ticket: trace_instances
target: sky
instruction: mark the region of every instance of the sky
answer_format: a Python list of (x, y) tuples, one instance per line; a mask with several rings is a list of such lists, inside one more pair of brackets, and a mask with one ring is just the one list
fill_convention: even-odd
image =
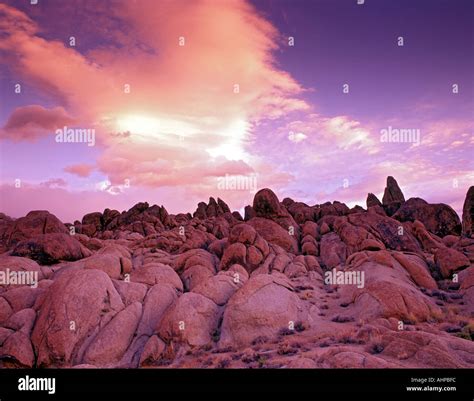
[[(79, 0), (65, 2), (58, 0), (0, 0), (0, 211), (17, 218), (33, 210), (49, 210), (65, 222), (80, 219), (84, 214), (109, 208), (126, 210), (141, 201), (165, 206), (170, 213), (195, 211), (197, 203), (212, 196), (224, 199), (233, 210), (243, 210), (259, 188), (271, 187), (282, 201), (285, 196), (312, 205), (336, 200), (364, 206), (368, 191), (382, 196), (387, 175), (395, 176), (406, 197), (421, 197), (431, 203), (448, 203), (460, 214), (466, 192), (474, 182), (474, 27), (474, 2), (467, 0)], [(70, 133), (62, 142), (60, 132)], [(79, 134), (88, 130), (90, 137)]]

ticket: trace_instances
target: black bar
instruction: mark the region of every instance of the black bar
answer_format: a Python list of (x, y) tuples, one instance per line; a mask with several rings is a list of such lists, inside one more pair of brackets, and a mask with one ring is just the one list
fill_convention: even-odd
[[(375, 369), (283, 369), (279, 370), (265, 369), (256, 370), (208, 369), (47, 369), (41, 370), (3, 369), (0, 373), (0, 401), (21, 400), (156, 400), (162, 401), (175, 400), (243, 400), (352, 400), (449, 400), (472, 401), (474, 397), (474, 370), (466, 369)], [(45, 391), (18, 391), (18, 380), (27, 376), (37, 378), (56, 378), (55, 394), (49, 394)], [(456, 387), (456, 391), (406, 391), (408, 387)], [(455, 382), (436, 382), (440, 378), (455, 378)], [(413, 382), (412, 378), (435, 380), (422, 383)]]

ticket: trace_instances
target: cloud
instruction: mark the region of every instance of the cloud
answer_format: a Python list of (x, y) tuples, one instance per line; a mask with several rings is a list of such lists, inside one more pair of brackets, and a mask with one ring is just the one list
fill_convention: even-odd
[(300, 132), (296, 133), (292, 132), (294, 131), (289, 131), (291, 132), (288, 135), (288, 139), (293, 142), (298, 143), (304, 141), (307, 137), (308, 136)]
[[(55, 39), (48, 40), (37, 34), (42, 28), (23, 13), (6, 5), (0, 5), (0, 14), (4, 19), (1, 26), (7, 34), (0, 42), (0, 50), (8, 55), (9, 65), (20, 77), (38, 89), (53, 102), (65, 108), (54, 108), (56, 114), (73, 116), (83, 126), (95, 126), (97, 142), (105, 149), (97, 161), (98, 171), (106, 175), (112, 185), (121, 185), (126, 178), (136, 185), (153, 186), (187, 186), (207, 188), (212, 177), (237, 170), (246, 174), (255, 171), (259, 163), (247, 147), (253, 125), (264, 119), (275, 119), (296, 111), (308, 110), (309, 106), (301, 97), (305, 90), (292, 76), (278, 67), (274, 54), (284, 43), (277, 30), (246, 0), (230, 0), (221, 2), (199, 1), (184, 4), (176, 1), (142, 1), (139, 6), (128, 1), (117, 1), (112, 9), (100, 6), (94, 12), (94, 24), (89, 31), (80, 27), (75, 32), (78, 41), (90, 44), (87, 53)], [(49, 9), (49, 20), (73, 21), (70, 6), (59, 3)], [(44, 134), (31, 124), (24, 124), (21, 133), (15, 132), (15, 139), (29, 139)], [(77, 2), (77, 12), (84, 22), (91, 20), (91, 14), (86, 2)], [(67, 172), (86, 177), (87, 169), (66, 167)], [(67, 30), (56, 22), (52, 25), (66, 34)], [(225, 160), (243, 162), (229, 165)], [(94, 42), (89, 39), (94, 35), (99, 39)], [(182, 38), (185, 46), (179, 46)], [(10, 138), (14, 134), (7, 130)]]
[(55, 179), (50, 179), (44, 182), (41, 182), (39, 185), (43, 187), (52, 188), (63, 187), (67, 186), (67, 182), (63, 179), (61, 178), (53, 178)]
[(291, 121), (284, 126), (279, 128), (279, 131), (287, 135), (290, 140), (294, 142), (298, 142), (309, 137), (310, 142), (336, 149), (345, 150), (356, 149), (361, 150), (367, 153), (377, 153), (377, 139), (371, 133), (369, 128), (363, 126), (359, 121), (352, 119), (348, 116), (343, 115), (331, 117), (323, 116), (313, 113), (305, 115), (302, 119)]
[(39, 105), (30, 105), (17, 108), (12, 112), (3, 128), (0, 131), (0, 138), (9, 139), (16, 141), (27, 140), (36, 140), (41, 137), (53, 134), (56, 129), (61, 128), (66, 125), (74, 124), (74, 120), (70, 117), (62, 107), (57, 107), (50, 109), (45, 108)]
[(26, 14), (15, 8), (9, 6), (5, 4), (0, 4), (0, 27), (4, 34), (10, 37), (14, 35), (16, 31), (21, 32), (25, 35), (32, 35), (36, 33), (38, 29), (36, 25)]
[(83, 164), (75, 164), (77, 165), (66, 166), (64, 169), (65, 172), (76, 175), (83, 178), (89, 177), (95, 167), (93, 165)]
[(435, 147), (452, 146), (453, 142), (459, 141), (462, 138), (468, 139), (473, 137), (474, 124), (471, 120), (459, 119), (441, 119), (436, 120), (432, 120), (425, 123), (421, 131), (422, 145), (429, 147)]
[[(125, 39), (115, 31), (107, 33), (114, 41), (83, 54), (59, 41), (48, 41), (34, 34), (38, 28), (26, 15), (11, 7), (3, 5), (0, 10), (10, 23), (5, 23), (3, 27), (9, 34), (0, 47), (16, 59), (16, 71), (31, 81), (55, 92), (76, 112), (80, 111), (95, 118), (122, 117), (132, 108), (139, 114), (155, 114), (158, 109), (162, 117), (196, 123), (201, 117), (214, 122), (211, 126), (223, 128), (237, 118), (257, 119), (281, 115), (292, 110), (308, 109), (308, 104), (294, 96), (303, 93), (303, 88), (287, 73), (277, 68), (272, 52), (279, 47), (279, 34), (273, 26), (258, 15), (254, 7), (244, 1), (231, 0), (224, 2), (197, 1), (186, 6), (174, 1), (141, 1), (139, 7), (128, 1), (117, 2), (114, 10), (99, 10), (95, 18), (100, 21), (117, 17), (123, 25), (119, 29), (127, 28), (129, 38)], [(179, 46), (179, 37), (185, 37), (185, 46)], [(59, 3), (53, 12), (59, 13), (62, 7)], [(124, 85), (129, 85), (130, 93), (124, 93)], [(234, 93), (235, 85), (239, 85), (239, 93)]]

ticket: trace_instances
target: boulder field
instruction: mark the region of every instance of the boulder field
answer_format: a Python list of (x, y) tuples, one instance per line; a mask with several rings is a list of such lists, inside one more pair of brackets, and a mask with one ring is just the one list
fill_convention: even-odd
[(474, 368), (474, 186), (468, 190), (461, 220), (449, 205), (429, 203), (419, 197), (406, 200), (395, 178), (388, 177), (382, 201), (368, 193), (366, 209), (359, 206), (351, 208), (337, 201), (312, 206), (286, 198), (281, 201), (271, 189), (259, 190), (243, 216), (218, 198), (199, 203), (194, 213), (169, 214), (164, 207), (141, 202), (124, 212), (107, 209), (85, 215), (82, 220), (65, 224), (48, 211), (33, 211), (16, 220), (0, 212), (0, 367), (121, 368), (155, 367), (192, 368)]

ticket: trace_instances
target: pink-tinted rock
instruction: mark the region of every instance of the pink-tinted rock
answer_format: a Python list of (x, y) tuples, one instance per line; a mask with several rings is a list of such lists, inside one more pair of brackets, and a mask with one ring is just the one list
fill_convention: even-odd
[(149, 336), (155, 332), (158, 328), (158, 326), (165, 313), (176, 301), (178, 297), (175, 289), (167, 285), (155, 284), (148, 292), (145, 298), (143, 312), (137, 332), (137, 337), (144, 335)]
[(14, 223), (14, 220), (10, 217), (0, 212), (0, 253), (6, 252), (8, 249), (7, 238), (6, 234), (7, 232)]
[(309, 222), (314, 221), (315, 217), (315, 212), (314, 208), (307, 205), (301, 202), (293, 202), (288, 208), (288, 212), (292, 215), (297, 224), (304, 224), (305, 222)]
[(208, 280), (194, 288), (192, 291), (208, 298), (218, 305), (220, 306), (225, 304), (232, 295), (243, 285), (246, 280), (245, 277), (241, 277), (240, 275), (236, 276), (234, 272), (230, 271), (223, 271), (218, 274), (209, 278)]
[(326, 222), (323, 222), (320, 229), (320, 234), (323, 235), (324, 235), (330, 232), (330, 228)]
[(161, 357), (165, 350), (166, 344), (158, 336), (154, 335), (149, 338), (149, 339), (146, 343), (140, 357), (139, 366), (144, 367), (149, 366), (153, 366)]
[(382, 201), (383, 205), (387, 205), (393, 202), (398, 202), (402, 203), (406, 201), (401, 190), (398, 185), (397, 181), (391, 176), (390, 176), (388, 177), (387, 178), (387, 185), (384, 192), (383, 199)]
[(37, 285), (31, 281), (39, 280), (38, 281), (43, 279), (44, 275), (38, 263), (30, 259), (16, 256), (9, 256), (6, 254), (0, 255), (0, 269), (5, 277), (9, 275), (10, 272), (16, 272), (18, 279), (23, 278), (23, 279), (14, 283), (10, 280), (4, 284), (0, 282), (0, 288), (14, 288), (26, 285)]
[(252, 207), (253, 206), (247, 205), (244, 210), (244, 221), (247, 221), (257, 216), (256, 212), (255, 211)]
[(347, 255), (347, 248), (336, 233), (328, 233), (330, 234), (323, 235), (320, 246), (320, 255), (322, 263), (329, 269), (331, 269), (336, 266), (345, 262)]
[(474, 287), (474, 266), (472, 266), (468, 268), (459, 273), (459, 281), (461, 284), (460, 289), (462, 290), (466, 290), (472, 287)]
[(463, 234), (467, 236), (471, 236), (474, 232), (474, 186), (471, 186), (467, 192), (463, 207), (462, 218), (462, 230)]
[(290, 235), (290, 232), (284, 229), (276, 223), (270, 220), (258, 217), (257, 217), (246, 222), (255, 229), (267, 242), (278, 245), (287, 251), (297, 254), (298, 250), (298, 245), (296, 235)]
[(393, 215), (400, 207), (405, 201), (403, 194), (396, 181), (393, 177), (389, 176), (387, 179), (387, 185), (385, 189), (383, 197), (382, 202), (384, 209), (389, 216)]
[(148, 285), (162, 284), (166, 284), (171, 286), (179, 291), (183, 291), (183, 284), (180, 278), (176, 272), (170, 266), (159, 263), (152, 263), (140, 267), (131, 272), (130, 279), (131, 281)]
[(183, 272), (183, 271), (192, 266), (197, 265), (205, 266), (209, 270), (216, 273), (216, 267), (218, 260), (215, 255), (212, 254), (203, 249), (193, 249), (182, 253), (175, 259), (173, 267), (179, 273)]
[(14, 330), (9, 329), (2, 327), (0, 327), (0, 347), (10, 335), (14, 333)]
[(474, 265), (468, 268), (459, 272), (460, 292), (463, 296), (464, 306), (465, 311), (472, 316), (474, 313)]
[(230, 266), (228, 270), (227, 271), (232, 274), (233, 277), (241, 281), (245, 281), (248, 280), (249, 276), (248, 272), (246, 271), (244, 267), (238, 264), (233, 264), (235, 265)]
[(77, 241), (72, 235), (59, 233), (52, 233), (48, 234), (44, 234), (19, 242), (13, 250), (12, 255), (31, 258), (39, 263), (48, 265), (56, 263), (60, 261), (73, 261), (90, 256), (91, 252)]
[(442, 238), (442, 240), (443, 244), (448, 247), (452, 247), (456, 245), (460, 240), (460, 237), (458, 236), (452, 235), (448, 235)]
[(397, 367), (395, 365), (388, 363), (381, 358), (367, 353), (361, 350), (351, 348), (342, 346), (338, 346), (327, 351), (320, 357), (319, 363), (326, 368), (344, 369), (351, 368), (382, 368)]
[(37, 363), (38, 367), (59, 366), (72, 366), (81, 362), (85, 350), (97, 334), (124, 306), (110, 279), (104, 272), (97, 270), (79, 270), (67, 272), (59, 276), (52, 285), (48, 288), (46, 297), (39, 311), (37, 320), (31, 338), (37, 357)]
[(5, 327), (16, 331), (20, 331), (29, 337), (33, 328), (36, 318), (36, 313), (34, 309), (28, 308), (29, 309), (24, 309), (12, 315), (5, 324)]
[(205, 282), (215, 274), (204, 266), (200, 265), (193, 265), (184, 271), (181, 276), (184, 286), (187, 291), (192, 291), (196, 287), (200, 285)]
[(34, 305), (38, 296), (42, 291), (41, 289), (37, 288), (33, 288), (26, 286), (22, 286), (14, 288), (10, 287), (10, 289), (2, 294), (2, 295), (8, 302), (15, 312), (19, 311), (23, 309), (30, 308)]
[(425, 261), (419, 256), (415, 254), (405, 254), (398, 252), (393, 252), (392, 255), (402, 266), (410, 275), (413, 280), (418, 286), (423, 287), (429, 289), (434, 289), (438, 288), (437, 284), (431, 275), (430, 276), (429, 268)]
[(216, 273), (216, 264), (218, 260), (216, 256), (202, 249), (194, 249), (186, 252), (174, 260), (174, 268), (180, 275), (186, 290), (191, 290), (196, 286), (204, 282)]
[(337, 201), (332, 202), (334, 203), (329, 202), (319, 205), (319, 209), (315, 210), (315, 214), (316, 218), (320, 219), (325, 216), (341, 216), (349, 214), (350, 211), (347, 205)]
[(114, 317), (99, 333), (88, 348), (84, 355), (83, 362), (99, 366), (107, 366), (115, 364), (120, 360), (132, 341), (133, 336), (137, 328), (142, 312), (142, 305), (138, 302), (134, 302), (121, 311), (117, 313)]
[(273, 191), (266, 188), (256, 192), (253, 203), (253, 210), (255, 210), (257, 216), (262, 217), (269, 217), (273, 215), (280, 215), (283, 213), (282, 208), (277, 197)]
[(69, 232), (65, 225), (57, 218), (53, 215), (46, 211), (31, 211), (24, 217), (17, 219), (5, 233), (5, 241), (9, 247), (15, 246), (19, 242), (39, 235), (53, 233), (61, 233), (68, 234)]
[(469, 367), (472, 363), (472, 352), (474, 352), (474, 346), (471, 341), (467, 341), (451, 336), (447, 336), (443, 333), (432, 333), (420, 331), (405, 331), (388, 331), (382, 336), (381, 341), (383, 349), (381, 356), (395, 358), (401, 361), (406, 361), (414, 367), (423, 368), (429, 367), (442, 368), (464, 368)]
[(381, 242), (374, 239), (373, 239), (368, 238), (363, 240), (360, 246), (360, 250), (367, 250), (371, 251), (384, 250), (385, 248), (384, 244)]
[(229, 244), (225, 249), (221, 259), (220, 268), (221, 270), (225, 270), (234, 264), (239, 264), (245, 267), (249, 273), (253, 272), (265, 259), (269, 253), (269, 248), (268, 244), (256, 231), (253, 227), (248, 224), (242, 223), (234, 226), (229, 235)]
[(452, 273), (470, 265), (469, 259), (465, 255), (458, 251), (454, 249), (450, 248), (445, 248), (443, 249), (438, 249), (435, 254), (435, 261), (438, 266), (443, 277), (446, 278), (451, 277)]
[(357, 226), (349, 223), (345, 217), (339, 217), (335, 219), (333, 224), (334, 230), (347, 247), (347, 255), (357, 251), (364, 250), (367, 245), (367, 240), (377, 241), (378, 245), (377, 248), (382, 250), (384, 246), (380, 242), (375, 240), (372, 234), (371, 234), (363, 227)]
[(127, 306), (135, 302), (143, 303), (147, 290), (147, 285), (130, 281), (113, 280), (113, 284), (117, 291), (120, 295), (123, 303)]
[(407, 251), (416, 252), (420, 251), (420, 247), (414, 236), (409, 231), (404, 228), (403, 224), (394, 219), (374, 213), (355, 213), (347, 216), (348, 222), (356, 226), (364, 228), (368, 232), (376, 239), (383, 243), (387, 249)]
[(126, 274), (130, 273), (132, 266), (129, 250), (120, 244), (107, 244), (101, 248), (91, 256), (75, 262), (68, 266), (75, 269), (95, 269), (103, 271), (110, 277), (114, 279), (118, 279), (122, 277)]
[(346, 313), (353, 319), (372, 319), (376, 317), (393, 317), (404, 320), (426, 321), (439, 314), (440, 310), (431, 299), (422, 294), (416, 286), (410, 282), (408, 273), (370, 261), (366, 261), (356, 267), (349, 268), (355, 272), (364, 272), (364, 282), (362, 288), (357, 285), (342, 285), (341, 297), (345, 302), (355, 304)]
[(209, 197), (209, 203), (207, 204), (204, 202), (200, 202), (197, 209), (192, 216), (203, 220), (210, 217), (215, 217), (220, 216), (226, 213), (230, 213), (230, 209), (224, 201), (219, 198), (217, 202), (213, 197)]
[(4, 324), (13, 313), (13, 309), (12, 308), (8, 302), (4, 297), (0, 296), (0, 325)]
[(428, 231), (442, 237), (449, 234), (460, 235), (461, 231), (461, 223), (457, 214), (450, 206), (443, 204), (430, 204), (419, 198), (411, 198), (403, 204), (392, 217), (402, 222), (418, 220), (422, 222)]
[(405, 223), (404, 226), (405, 229), (410, 230), (410, 226), (415, 237), (421, 245), (423, 250), (429, 253), (435, 253), (437, 249), (445, 248), (445, 246), (440, 238), (429, 232), (421, 222), (416, 220), (412, 223)]
[(228, 302), (224, 314), (219, 345), (223, 347), (238, 347), (250, 344), (256, 337), (267, 336), (271, 337), (277, 334), (280, 329), (288, 327), (290, 321), (296, 322), (300, 319), (303, 312), (301, 302), (298, 297), (293, 291), (291, 285), (285, 276), (261, 274), (250, 278), (243, 287), (234, 294)]
[(317, 241), (320, 239), (319, 228), (317, 224), (312, 221), (306, 221), (302, 229), (301, 250), (303, 254), (308, 255), (319, 256), (319, 246)]
[[(82, 224), (93, 224), (97, 226), (97, 227), (101, 227), (103, 224), (103, 219), (104, 217), (102, 213), (98, 212), (92, 212), (83, 216), (82, 220)], [(110, 209), (107, 209), (109, 214), (110, 213)]]
[(301, 357), (296, 358), (298, 359), (294, 359), (290, 361), (286, 367), (288, 368), (297, 369), (313, 369), (318, 367), (317, 363), (313, 360), (309, 358)]
[[(262, 189), (255, 194), (253, 205), (253, 209), (257, 217), (263, 220), (270, 220), (276, 223), (286, 231), (291, 233), (291, 235), (299, 239), (299, 226), (283, 204), (280, 204), (276, 195), (269, 189)], [(254, 218), (250, 219), (254, 221)]]
[(184, 293), (177, 301), (166, 313), (160, 325), (159, 332), (160, 337), (169, 342), (185, 343), (191, 346), (202, 346), (208, 344), (212, 341), (212, 336), (217, 327), (220, 314), (218, 306), (213, 301), (202, 295), (194, 293)]
[(28, 368), (33, 368), (35, 361), (35, 356), (30, 339), (27, 335), (20, 331), (17, 331), (9, 336), (5, 341), (0, 349), (0, 360), (5, 367)]
[(367, 197), (366, 204), (367, 208), (375, 206), (382, 206), (382, 204), (378, 198), (372, 193), (369, 193)]
[(244, 244), (238, 242), (229, 245), (225, 250), (221, 262), (221, 269), (225, 269), (226, 267), (236, 263), (246, 266), (247, 264), (247, 250)]

